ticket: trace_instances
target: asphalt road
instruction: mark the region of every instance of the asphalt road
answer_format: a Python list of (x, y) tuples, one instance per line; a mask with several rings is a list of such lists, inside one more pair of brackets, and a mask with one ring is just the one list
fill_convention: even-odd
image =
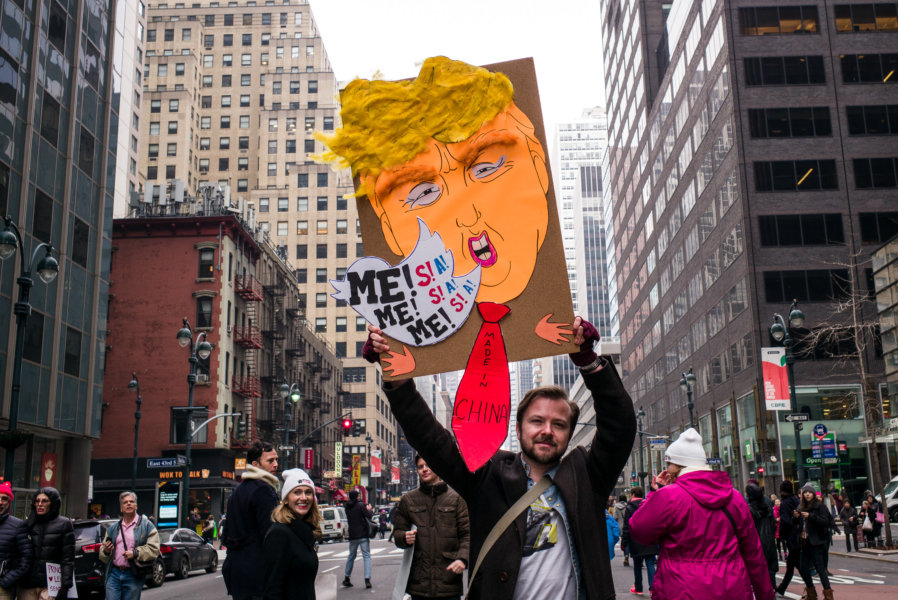
[[(332, 583), (337, 587), (337, 599), (390, 600), (402, 553), (386, 540), (371, 540), (373, 589), (365, 589), (361, 553), (356, 559), (352, 578), (353, 588), (341, 588), (348, 547), (346, 542), (321, 545), (319, 549), (319, 575), (330, 575)], [(898, 598), (898, 561), (889, 561), (833, 555), (830, 558), (831, 581), (837, 598), (850, 598), (854, 600), (880, 600), (884, 598)], [(163, 587), (144, 590), (142, 597), (148, 600), (227, 600), (226, 590), (220, 571), (210, 575), (198, 570), (185, 580), (179, 581), (169, 577)], [(618, 598), (637, 598), (628, 592), (633, 584), (633, 567), (625, 567), (618, 548), (617, 556), (611, 561), (615, 589)], [(799, 599), (803, 586), (797, 574), (787, 593), (788, 598)], [(779, 580), (786, 565), (781, 563)], [(842, 547), (838, 542), (834, 549), (841, 551)], [(816, 588), (821, 589), (818, 579)], [(224, 552), (220, 554), (223, 563)]]

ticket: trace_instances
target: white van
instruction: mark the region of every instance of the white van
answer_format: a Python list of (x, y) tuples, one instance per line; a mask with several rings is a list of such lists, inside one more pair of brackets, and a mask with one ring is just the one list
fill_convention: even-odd
[(322, 535), (322, 541), (334, 540), (335, 541), (341, 541), (348, 538), (348, 521), (343, 507), (328, 506), (320, 508), (322, 517), (321, 525)]
[(888, 508), (890, 521), (892, 523), (898, 523), (898, 476), (896, 476), (884, 486), (883, 494), (878, 495), (881, 505), (885, 497), (885, 506)]

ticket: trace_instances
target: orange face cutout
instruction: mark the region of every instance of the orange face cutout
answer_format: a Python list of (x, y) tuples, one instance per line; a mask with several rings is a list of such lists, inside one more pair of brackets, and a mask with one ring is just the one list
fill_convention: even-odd
[(481, 285), (476, 300), (501, 303), (517, 297), (526, 288), (534, 270), (538, 252), (545, 238), (548, 219), (547, 195), (548, 179), (544, 150), (534, 134), (532, 122), (513, 103), (468, 139), (453, 144), (431, 140), (427, 149), (406, 163), (380, 173), (373, 181), (368, 177), (369, 198), (381, 221), (384, 235), (392, 251), (402, 256), (409, 256), (418, 242), (418, 218), (441, 236), (446, 248), (452, 251), (455, 262), (455, 275), (465, 275), (478, 265), (482, 266)]

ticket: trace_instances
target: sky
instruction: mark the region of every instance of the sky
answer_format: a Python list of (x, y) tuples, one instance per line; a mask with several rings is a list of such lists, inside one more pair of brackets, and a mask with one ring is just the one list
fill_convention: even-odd
[(310, 5), (332, 67), (338, 80), (344, 83), (356, 77), (369, 78), (379, 71), (388, 80), (415, 77), (424, 58), (440, 55), (478, 65), (529, 57), (534, 58), (547, 138), (552, 146), (555, 124), (579, 118), (583, 109), (603, 104), (600, 52), (600, 0), (310, 0)]

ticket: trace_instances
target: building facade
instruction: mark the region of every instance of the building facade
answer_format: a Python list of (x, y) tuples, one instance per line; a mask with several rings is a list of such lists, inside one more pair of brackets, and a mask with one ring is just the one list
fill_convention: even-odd
[[(104, 358), (106, 343), (106, 301), (109, 271), (108, 261), (116, 164), (117, 98), (123, 86), (109, 60), (120, 50), (116, 18), (107, 4), (73, 0), (34, 2), (3, 0), (0, 8), (0, 213), (14, 221), (21, 232), (27, 270), (38, 243), (51, 243), (60, 265), (57, 279), (46, 285), (36, 277), (30, 296), (31, 312), (27, 320), (22, 355), (22, 385), (17, 414), (17, 432), (4, 434), (0, 462), (5, 463), (6, 453), (15, 449), (15, 472), (2, 474), (17, 491), (13, 513), (22, 516), (40, 485), (56, 485), (63, 495), (63, 513), (75, 517), (86, 515), (89, 485), (90, 442), (100, 434)], [(0, 264), (0, 306), (7, 317), (0, 320), (3, 420), (0, 425), (7, 432), (16, 349), (16, 329), (13, 306), (18, 299), (19, 253)]]
[(306, 318), (315, 331), (327, 339), (345, 366), (345, 408), (364, 425), (362, 436), (346, 440), (346, 461), (355, 453), (367, 458), (367, 434), (373, 438), (372, 448), (397, 450), (397, 425), (390, 412), (379, 409), (384, 403), (380, 370), (361, 359), (361, 350), (367, 335), (365, 320), (332, 298), (329, 280), (342, 278), (348, 265), (363, 254), (355, 200), (345, 197), (354, 190), (349, 171), (335, 172), (310, 157), (323, 146), (313, 138), (314, 131), (329, 132), (339, 126), (338, 87), (308, 3), (304, 0), (274, 2), (202, 2), (182, 5), (162, 2), (148, 3), (141, 156), (139, 167), (147, 182), (138, 201), (124, 210), (140, 210), (141, 206), (162, 205), (169, 212), (184, 211), (191, 198), (201, 198), (200, 188), (211, 185), (226, 191), (227, 206), (289, 256), (306, 305)]
[[(114, 513), (118, 492), (131, 486), (135, 437), (134, 390), (128, 387), (133, 378), (139, 383), (142, 405), (137, 451), (137, 494), (149, 514), (158, 504), (155, 495), (161, 483), (183, 480), (182, 468), (154, 468), (146, 459), (183, 456), (187, 433), (193, 430), (190, 504), (219, 516), (224, 510), (230, 489), (238, 483), (240, 466), (235, 460), (245, 457), (245, 451), (256, 439), (277, 443), (281, 469), (303, 465), (318, 482), (335, 467), (334, 444), (343, 439), (339, 424), (342, 407), (342, 367), (329, 344), (308, 327), (293, 267), (264, 236), (257, 239), (246, 223), (226, 210), (205, 209), (201, 214), (180, 216), (147, 216), (116, 220), (114, 231), (105, 391), (102, 418), (102, 434), (93, 447), (94, 502), (102, 512)], [(172, 334), (182, 328), (182, 317), (191, 325), (196, 342), (203, 338), (214, 346), (211, 356), (197, 363), (194, 405), (200, 409), (191, 415), (187, 410), (190, 350), (179, 347)], [(298, 403), (280, 395), (283, 383), (300, 391)], [(219, 418), (201, 426), (208, 418), (239, 413), (240, 417)]]
[[(878, 339), (838, 309), (853, 302), (864, 321), (875, 319), (869, 258), (873, 245), (882, 242), (896, 198), (895, 130), (886, 116), (894, 109), (894, 63), (898, 46), (894, 5), (793, 2), (768, 6), (758, 2), (676, 1), (672, 3), (605, 0), (603, 30), (609, 137), (604, 192), (613, 205), (614, 257), (624, 381), (638, 408), (644, 408), (646, 430), (675, 438), (690, 422), (686, 395), (678, 386), (683, 374), (694, 368), (694, 419), (710, 456), (719, 459), (738, 485), (750, 477), (767, 478), (771, 490), (778, 479), (803, 477), (835, 483), (856, 494), (868, 483), (870, 463), (867, 448), (860, 440), (866, 427), (861, 403), (862, 371), (871, 375), (876, 394), (882, 394), (883, 364)], [(835, 465), (825, 465), (811, 453), (811, 431), (802, 430), (800, 465), (796, 465), (796, 437), (784, 411), (767, 411), (762, 394), (760, 347), (775, 345), (769, 333), (773, 313), (787, 314), (795, 298), (806, 315), (804, 326), (795, 330), (797, 410), (836, 434), (841, 450)], [(648, 452), (646, 471), (655, 472), (662, 466), (662, 452)]]

